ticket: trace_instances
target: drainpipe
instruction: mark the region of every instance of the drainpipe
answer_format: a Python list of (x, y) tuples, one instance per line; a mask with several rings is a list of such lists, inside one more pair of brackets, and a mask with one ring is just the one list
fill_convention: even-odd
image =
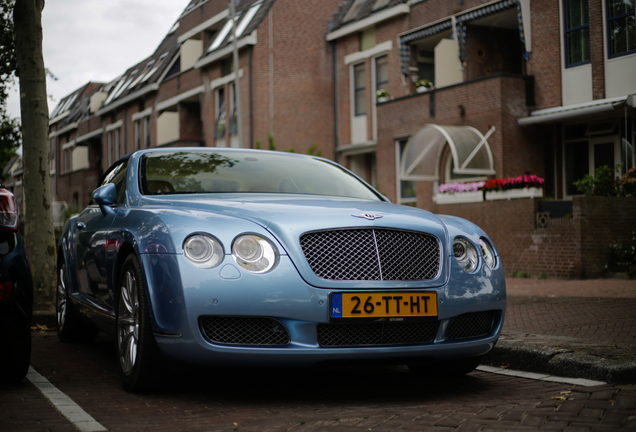
[(249, 44), (248, 49), (248, 68), (249, 106), (249, 126), (250, 130), (249, 143), (250, 148), (254, 148), (254, 124), (253, 101), (253, 72), (252, 68), (253, 56), (253, 46)]
[(238, 43), (236, 34), (235, 5), (235, 0), (230, 0), (230, 18), (232, 22), (233, 50), (233, 61), (235, 77), (235, 95), (237, 115), (237, 124), (238, 134), (239, 148), (243, 148), (243, 136), (242, 103), (242, 95), (241, 90), (239, 68), (240, 70), (239, 61)]
[(339, 128), (339, 118), (338, 101), (339, 103), (338, 93), (337, 54), (337, 43), (335, 40), (331, 42), (332, 46), (333, 56), (333, 79), (332, 79), (334, 88), (333, 97), (334, 109), (333, 107), (334, 115), (334, 159), (336, 163), (339, 163), (339, 155), (337, 151), (339, 144), (339, 136), (338, 132)]

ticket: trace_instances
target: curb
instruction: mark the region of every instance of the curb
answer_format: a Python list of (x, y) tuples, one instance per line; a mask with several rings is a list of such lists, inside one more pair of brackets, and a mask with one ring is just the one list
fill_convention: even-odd
[(484, 357), (482, 364), (498, 367), (504, 365), (513, 369), (559, 376), (577, 378), (583, 378), (611, 383), (630, 384), (636, 384), (636, 360), (632, 359), (623, 361), (611, 360), (587, 354), (578, 353), (574, 351), (565, 349), (540, 346), (499, 340), (495, 348)]

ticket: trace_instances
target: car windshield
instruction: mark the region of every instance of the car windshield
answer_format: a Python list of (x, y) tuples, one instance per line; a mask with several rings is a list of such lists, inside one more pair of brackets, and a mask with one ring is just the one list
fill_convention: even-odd
[(366, 185), (340, 167), (321, 159), (263, 151), (174, 151), (170, 152), (154, 152), (143, 155), (141, 163), (141, 189), (143, 194), (150, 195), (208, 193), (273, 193), (321, 195), (378, 200), (382, 199)]

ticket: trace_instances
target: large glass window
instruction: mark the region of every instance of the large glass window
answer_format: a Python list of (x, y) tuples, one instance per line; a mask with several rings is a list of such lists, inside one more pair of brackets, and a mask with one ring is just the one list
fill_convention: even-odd
[(366, 89), (365, 84), (366, 80), (365, 65), (366, 64), (362, 63), (354, 66), (354, 93), (355, 115), (358, 116), (366, 114)]
[(607, 0), (607, 5), (608, 9), (607, 13), (608, 45), (609, 57), (611, 57), (633, 53), (636, 53), (636, 29), (635, 6), (635, 0)]
[(565, 143), (565, 169), (566, 195), (577, 195), (582, 194), (574, 184), (574, 182), (582, 179), (585, 175), (589, 174), (589, 145), (588, 141), (582, 141), (578, 142)]
[(566, 54), (566, 67), (575, 66), (590, 62), (590, 44), (589, 21), (589, 5), (588, 0), (564, 0), (564, 31)]

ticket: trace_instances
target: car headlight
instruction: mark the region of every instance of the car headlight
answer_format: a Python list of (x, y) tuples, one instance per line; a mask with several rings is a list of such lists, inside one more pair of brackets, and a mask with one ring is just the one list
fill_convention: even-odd
[(183, 246), (184, 254), (187, 260), (197, 267), (202, 268), (212, 268), (216, 266), (222, 261), (224, 253), (221, 244), (215, 239), (207, 235), (200, 234), (196, 234), (187, 238), (184, 242)]
[(252, 234), (244, 234), (235, 238), (232, 247), (232, 254), (237, 264), (246, 270), (253, 273), (263, 273), (268, 271), (273, 268), (276, 263), (278, 258), (278, 254), (274, 246), (267, 240), (260, 236)]
[(478, 255), (476, 250), (472, 243), (467, 239), (463, 237), (456, 237), (453, 242), (453, 253), (458, 263), (462, 269), (469, 273), (473, 273), (477, 269), (478, 259)]
[(491, 245), (484, 238), (480, 238), (479, 242), (481, 251), (484, 258), (485, 263), (492, 269), (496, 266), (496, 257), (493, 249)]

